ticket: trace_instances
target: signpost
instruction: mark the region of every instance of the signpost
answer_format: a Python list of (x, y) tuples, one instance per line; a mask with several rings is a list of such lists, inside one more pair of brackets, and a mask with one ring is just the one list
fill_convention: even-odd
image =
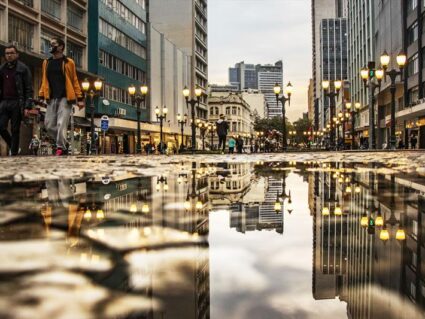
[(106, 132), (109, 128), (109, 118), (107, 115), (103, 115), (101, 118), (101, 129), (103, 133), (103, 144), (102, 142), (103, 154), (107, 153), (106, 152)]

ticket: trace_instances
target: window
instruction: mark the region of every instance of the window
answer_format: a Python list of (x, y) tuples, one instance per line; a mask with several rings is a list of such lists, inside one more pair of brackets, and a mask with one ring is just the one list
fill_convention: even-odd
[(146, 73), (140, 69), (124, 61), (119, 58), (112, 55), (104, 51), (100, 50), (99, 53), (100, 64), (116, 72), (124, 75), (132, 79), (145, 83), (146, 79)]
[(414, 87), (408, 91), (408, 101), (409, 105), (411, 105), (416, 102), (417, 102), (419, 94), (418, 87)]
[[(105, 5), (116, 13), (128, 23), (135, 27), (136, 28), (144, 34), (146, 33), (146, 24), (120, 1), (118, 0), (101, 0)], [(145, 8), (145, 1), (143, 1), (143, 3), (142, 7)]]
[(80, 46), (71, 42), (67, 42), (67, 52), (69, 56), (69, 57), (73, 59), (77, 67), (82, 68), (83, 64), (83, 47)]
[(54, 18), (58, 20), (61, 20), (61, 1), (59, 0), (41, 0), (41, 8), (42, 12), (46, 13)]
[(408, 28), (407, 33), (407, 44), (410, 45), (417, 41), (418, 37), (418, 24), (416, 21), (412, 26)]
[(46, 56), (50, 56), (50, 39), (54, 37), (55, 37), (55, 35), (46, 31), (42, 29), (41, 31), (40, 38), (40, 53), (46, 55)]
[(112, 85), (106, 84), (103, 87), (103, 97), (109, 100), (115, 101), (120, 103), (127, 104), (131, 105), (131, 101), (128, 93), (127, 90), (111, 86)]
[(68, 6), (67, 15), (67, 20), (68, 26), (69, 26), (79, 31), (83, 31), (83, 22), (84, 12), (78, 8), (71, 5)]
[(418, 54), (416, 54), (408, 60), (408, 76), (411, 76), (419, 72), (419, 67)]
[(31, 24), (10, 14), (9, 19), (8, 42), (12, 43), (16, 42), (18, 47), (23, 49), (32, 51), (34, 49), (33, 44), (34, 30), (34, 26)]
[(230, 115), (230, 107), (226, 107), (226, 115)]
[(408, 1), (407, 6), (408, 13), (409, 12), (411, 12), (416, 9), (418, 4), (418, 0), (406, 0)]

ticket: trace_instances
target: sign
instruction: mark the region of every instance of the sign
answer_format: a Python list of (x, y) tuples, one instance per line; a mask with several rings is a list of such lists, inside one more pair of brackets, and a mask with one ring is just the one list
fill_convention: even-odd
[(102, 182), (104, 185), (108, 185), (111, 181), (111, 180), (109, 176), (106, 176), (102, 177)]
[(107, 115), (103, 115), (101, 118), (101, 130), (105, 132), (109, 129), (109, 117)]

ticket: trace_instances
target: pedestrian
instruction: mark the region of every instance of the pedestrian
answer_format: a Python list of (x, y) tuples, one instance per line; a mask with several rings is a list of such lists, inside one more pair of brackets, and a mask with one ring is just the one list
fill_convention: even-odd
[(256, 153), (258, 153), (259, 152), (260, 146), (258, 142), (255, 142), (254, 151)]
[(79, 83), (76, 70), (75, 63), (72, 59), (64, 55), (65, 44), (63, 40), (59, 38), (52, 38), (50, 42), (50, 48), (51, 58), (44, 60), (42, 67), (42, 81), (39, 93), (39, 98), (48, 102), (48, 105), (45, 118), (45, 126), (48, 133), (56, 142), (56, 156), (67, 154), (66, 143), (67, 130), (73, 104), (77, 103), (80, 110), (84, 107), (84, 98)]
[(236, 144), (236, 140), (232, 137), (231, 137), (228, 142), (229, 149), (229, 153), (232, 154), (234, 153), (234, 149)]
[(29, 147), (30, 150), (32, 155), (36, 156), (38, 155), (38, 151), (40, 146), (40, 141), (37, 136), (38, 135), (34, 135), (30, 142)]
[(220, 118), (219, 119), (216, 123), (217, 130), (217, 134), (219, 139), (218, 149), (219, 151), (221, 147), (222, 149), (222, 154), (224, 154), (226, 142), (226, 140), (229, 128), (229, 125), (225, 118), (224, 114), (220, 114)]
[(244, 153), (243, 152), (243, 148), (244, 142), (241, 136), (238, 136), (236, 141), (237, 151), (240, 154)]
[(417, 141), (417, 137), (416, 135), (412, 133), (410, 139), (411, 147), (412, 149), (416, 149)]
[[(12, 156), (18, 155), (19, 151), (19, 147), (20, 129), (22, 118), (27, 115), (27, 111), (33, 107), (33, 93), (32, 76), (28, 67), (19, 60), (19, 53), (17, 49), (14, 45), (7, 45), (4, 51), (6, 62), (0, 66), (0, 134), (8, 146)], [(9, 120), (11, 123), (11, 136), (8, 131), (8, 126)]]

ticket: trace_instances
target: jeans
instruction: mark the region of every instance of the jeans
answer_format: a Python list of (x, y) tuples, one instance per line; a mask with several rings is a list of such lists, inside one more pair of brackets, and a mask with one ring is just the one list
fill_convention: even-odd
[(222, 150), (224, 153), (226, 142), (226, 135), (220, 135), (218, 136), (219, 140), (218, 149), (219, 151), (222, 146)]
[[(17, 100), (5, 100), (0, 103), (0, 135), (4, 140), (10, 149), (13, 156), (18, 155), (19, 149), (20, 129), (22, 117), (21, 109)], [(9, 119), (11, 122), (11, 136), (8, 130), (8, 125)]]
[(45, 127), (50, 137), (56, 141), (57, 148), (66, 149), (67, 130), (72, 108), (72, 106), (68, 103), (66, 97), (61, 99), (55, 99), (51, 100), (47, 108), (45, 119)]

